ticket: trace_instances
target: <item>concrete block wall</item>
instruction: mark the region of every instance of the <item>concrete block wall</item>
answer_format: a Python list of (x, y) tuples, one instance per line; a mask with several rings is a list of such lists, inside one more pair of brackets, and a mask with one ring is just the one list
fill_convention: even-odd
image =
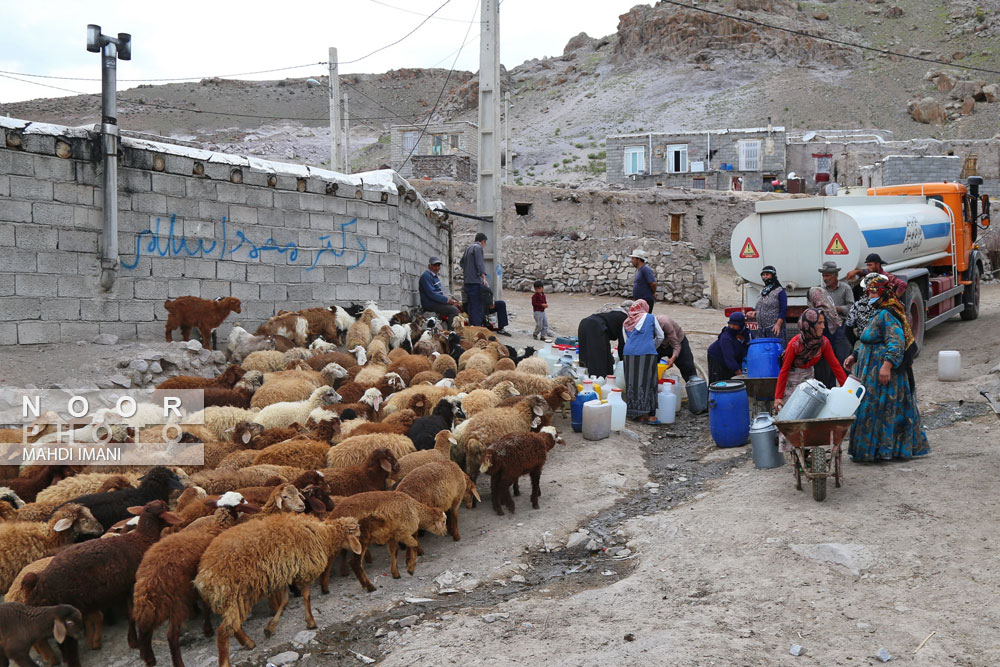
[(874, 187), (918, 183), (937, 182), (945, 180), (952, 181), (959, 181), (962, 168), (962, 160), (957, 156), (909, 156), (898, 155), (885, 157), (881, 162), (876, 164), (876, 171), (873, 175), (873, 186), (876, 179), (881, 181)]
[(408, 183), (389, 171), (354, 176), (145, 141), (124, 139), (119, 164), (119, 273), (113, 288), (105, 293), (99, 285), (102, 224), (102, 174), (97, 135), (88, 131), (0, 118), (0, 313), (0, 345), (71, 342), (110, 332), (124, 339), (160, 340), (164, 335), (164, 300), (189, 295), (212, 299), (229, 295), (242, 299), (242, 314), (232, 314), (220, 331), (223, 336), (235, 321), (253, 329), (278, 311), (372, 299), (387, 307), (411, 306), (418, 302), (417, 281), (429, 254), (448, 255), (449, 226)]

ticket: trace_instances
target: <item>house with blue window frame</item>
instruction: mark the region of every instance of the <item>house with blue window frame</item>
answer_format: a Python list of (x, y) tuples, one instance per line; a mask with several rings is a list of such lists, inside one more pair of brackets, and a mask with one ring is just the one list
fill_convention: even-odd
[(405, 178), (441, 178), (463, 181), (476, 181), (478, 161), (478, 126), (474, 123), (463, 121), (409, 125), (393, 125), (390, 129), (391, 167)]

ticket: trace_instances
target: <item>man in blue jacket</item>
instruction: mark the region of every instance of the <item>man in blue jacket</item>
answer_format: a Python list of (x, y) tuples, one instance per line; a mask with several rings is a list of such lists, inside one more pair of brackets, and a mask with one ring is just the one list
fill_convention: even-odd
[(441, 315), (450, 330), (452, 328), (454, 316), (459, 315), (458, 302), (452, 298), (444, 294), (441, 280), (439, 273), (442, 263), (440, 257), (432, 256), (429, 260), (428, 269), (420, 276), (419, 287), (421, 306), (425, 311), (430, 311)]
[(655, 275), (653, 271), (647, 264), (647, 256), (644, 250), (640, 249), (636, 249), (630, 256), (631, 265), (637, 269), (634, 279), (633, 293), (632, 296), (633, 300), (642, 299), (646, 301), (649, 308), (649, 312), (652, 313), (654, 305), (657, 288), (657, 284)]

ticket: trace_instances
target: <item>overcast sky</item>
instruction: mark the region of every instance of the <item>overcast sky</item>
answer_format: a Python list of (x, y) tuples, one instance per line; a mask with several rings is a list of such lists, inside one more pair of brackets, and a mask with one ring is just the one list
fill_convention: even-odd
[[(479, 63), (479, 0), (336, 0), (296, 2), (232, 2), (217, 0), (150, 2), (146, 0), (17, 0), (5, 3), (0, 32), (0, 103), (73, 94), (11, 79), (19, 73), (100, 79), (99, 55), (86, 52), (86, 24), (99, 24), (105, 33), (130, 32), (133, 36), (133, 60), (119, 63), (119, 90), (141, 84), (123, 81), (129, 79), (222, 75), (327, 61), (329, 46), (338, 47), (342, 73), (377, 72), (407, 67), (451, 67), (475, 12), (475, 20), (455, 68), (476, 71)], [(619, 15), (641, 2), (637, 0), (502, 0), (500, 5), (501, 61), (509, 69), (529, 59), (561, 54), (567, 40), (581, 31), (598, 37), (616, 32)], [(100, 82), (18, 77), (78, 92), (100, 92)], [(275, 79), (326, 74), (326, 66), (317, 66), (239, 78)], [(355, 63), (347, 63), (401, 38), (443, 4), (438, 13), (404, 41)]]

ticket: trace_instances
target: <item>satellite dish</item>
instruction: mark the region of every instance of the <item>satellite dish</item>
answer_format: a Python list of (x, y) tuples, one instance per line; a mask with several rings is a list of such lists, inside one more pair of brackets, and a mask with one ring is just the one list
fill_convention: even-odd
[(814, 131), (810, 131), (803, 135), (803, 140), (804, 142), (808, 142), (816, 136), (816, 132)]

